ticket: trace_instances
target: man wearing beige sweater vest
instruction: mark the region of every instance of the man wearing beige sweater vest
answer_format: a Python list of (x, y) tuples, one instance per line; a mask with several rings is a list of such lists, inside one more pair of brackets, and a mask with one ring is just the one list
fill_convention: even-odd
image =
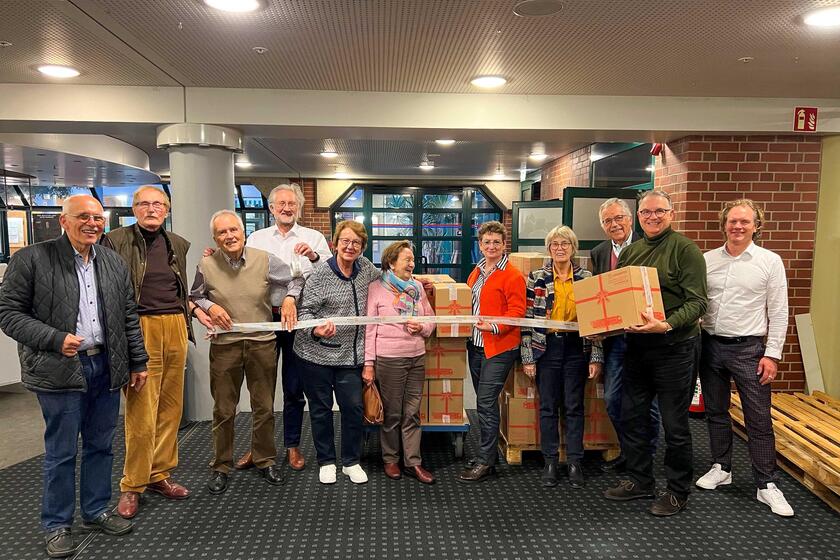
[[(243, 377), (248, 384), (253, 415), (252, 442), (253, 461), (269, 484), (278, 485), (285, 481), (284, 475), (276, 461), (276, 448), (274, 438), (274, 392), (276, 377), (275, 334), (269, 332), (228, 333), (212, 337), (210, 352), (210, 385), (214, 401), (213, 424), (214, 457), (211, 463), (212, 474), (207, 487), (212, 494), (221, 494), (226, 490), (233, 461), (234, 423)], [(281, 321), (292, 327), (296, 321), (296, 301), (303, 284), (302, 278), (293, 278), (289, 265), (277, 257), (261, 250), (245, 247), (244, 227), (238, 215), (230, 210), (223, 210), (214, 214), (210, 222), (211, 232), (219, 250), (199, 262), (190, 297), (193, 302), (207, 312), (214, 324), (223, 329), (229, 329), (233, 323), (272, 322), (271, 294), (281, 291)]]

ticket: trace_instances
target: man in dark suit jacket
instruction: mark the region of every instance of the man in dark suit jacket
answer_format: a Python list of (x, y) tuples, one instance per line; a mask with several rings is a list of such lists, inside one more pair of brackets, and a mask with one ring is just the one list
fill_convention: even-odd
[[(609, 238), (598, 245), (589, 252), (592, 262), (593, 274), (599, 274), (616, 269), (620, 252), (632, 242), (633, 213), (624, 199), (610, 198), (603, 203), (599, 210), (599, 220), (604, 231)], [(623, 434), (620, 421), (623, 370), (626, 345), (624, 335), (617, 335), (604, 339), (604, 397), (608, 414), (621, 444), (623, 445)], [(659, 415), (658, 407), (655, 400), (651, 412), (652, 429), (651, 433), (652, 445), (655, 446), (658, 437)], [(606, 471), (623, 471), (624, 465), (623, 453), (617, 459), (604, 463), (601, 468)]]

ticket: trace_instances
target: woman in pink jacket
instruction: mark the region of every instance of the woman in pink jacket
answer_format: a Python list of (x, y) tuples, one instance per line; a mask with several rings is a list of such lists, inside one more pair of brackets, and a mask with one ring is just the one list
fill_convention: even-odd
[[(384, 411), (384, 420), (380, 435), (385, 474), (392, 479), (400, 479), (402, 475), (399, 463), (400, 444), (402, 441), (404, 473), (425, 484), (434, 484), (434, 476), (422, 467), (420, 450), (421, 434), (419, 413), (425, 374), (425, 340), (433, 331), (435, 324), (409, 321), (403, 324), (368, 325), (366, 329), (364, 379), (368, 383), (378, 377)], [(367, 305), (367, 316), (430, 316), (434, 314), (422, 285), (412, 277), (415, 261), (410, 241), (396, 241), (382, 252), (382, 277), (369, 285)]]

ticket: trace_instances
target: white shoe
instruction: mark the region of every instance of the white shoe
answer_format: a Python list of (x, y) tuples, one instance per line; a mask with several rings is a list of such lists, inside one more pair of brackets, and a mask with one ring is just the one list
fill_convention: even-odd
[(320, 467), (319, 472), (319, 481), (323, 484), (332, 484), (336, 483), (336, 466), (333, 464), (328, 464)]
[(722, 485), (728, 485), (732, 483), (732, 474), (723, 470), (721, 464), (715, 463), (708, 472), (696, 481), (696, 486), (708, 490), (713, 490)]
[(351, 482), (358, 484), (368, 483), (368, 476), (359, 464), (348, 467), (342, 467), (342, 473), (350, 477)]
[(794, 515), (794, 511), (785, 498), (782, 492), (772, 483), (768, 483), (766, 489), (757, 489), (757, 500), (769, 506), (772, 512), (780, 516), (789, 517)]

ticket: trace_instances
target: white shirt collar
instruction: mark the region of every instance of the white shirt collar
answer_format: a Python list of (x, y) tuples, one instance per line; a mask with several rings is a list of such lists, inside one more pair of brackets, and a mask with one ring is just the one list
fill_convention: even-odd
[(751, 241), (747, 248), (737, 257), (734, 256), (729, 253), (726, 247), (726, 243), (721, 248), (722, 253), (731, 258), (737, 258), (745, 254), (752, 256), (754, 256), (757, 247), (754, 242)]
[(273, 235), (276, 235), (282, 238), (286, 238), (293, 234), (297, 237), (300, 237), (299, 231), (301, 226), (299, 226), (297, 220), (287, 234), (283, 234), (276, 225), (273, 228)]

